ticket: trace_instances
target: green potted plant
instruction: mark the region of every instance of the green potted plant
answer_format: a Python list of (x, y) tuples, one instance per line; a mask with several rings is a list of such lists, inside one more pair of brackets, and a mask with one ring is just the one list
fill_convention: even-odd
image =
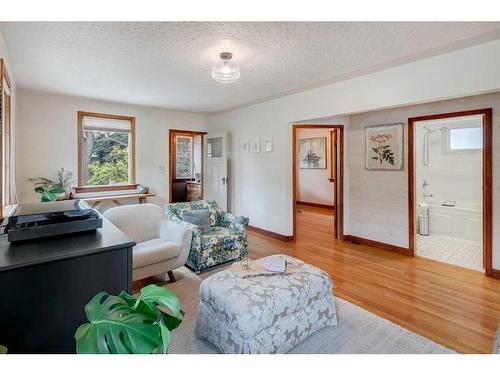
[(0, 345), (0, 354), (7, 354), (8, 350), (7, 347), (3, 346), (5, 345)]
[(55, 180), (43, 177), (30, 178), (29, 181), (34, 183), (35, 186), (34, 191), (37, 193), (41, 194), (41, 202), (48, 202), (52, 201), (68, 199), (71, 187), (74, 182), (73, 173), (70, 171), (66, 171), (63, 167), (57, 171)]
[(167, 354), (170, 340), (170, 331), (178, 327), (184, 314), (181, 310), (179, 301), (175, 293), (165, 288), (154, 285), (148, 285), (140, 290), (140, 295), (136, 298), (122, 291), (117, 297), (104, 292), (98, 293), (85, 307), (86, 315), (89, 322), (81, 325), (77, 330), (75, 334), (77, 354)]

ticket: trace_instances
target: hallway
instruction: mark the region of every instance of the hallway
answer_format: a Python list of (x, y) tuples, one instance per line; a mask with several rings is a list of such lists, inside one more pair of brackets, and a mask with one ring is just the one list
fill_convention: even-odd
[(310, 246), (317, 246), (318, 242), (323, 243), (332, 243), (334, 240), (334, 227), (335, 223), (334, 216), (334, 210), (330, 209), (301, 205), (297, 205), (297, 241), (301, 243), (306, 243)]

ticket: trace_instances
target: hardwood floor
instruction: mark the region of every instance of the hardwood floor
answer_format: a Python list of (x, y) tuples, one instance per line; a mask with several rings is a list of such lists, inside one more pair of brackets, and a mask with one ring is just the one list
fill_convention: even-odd
[(500, 319), (500, 280), (488, 278), (480, 272), (417, 257), (411, 257), (362, 245), (333, 240), (333, 220), (332, 211), (313, 207), (299, 206), (297, 216), (297, 237), (295, 242), (284, 242), (249, 231), (249, 246), (251, 258), (256, 258), (277, 253), (288, 254), (317, 266), (329, 273), (334, 281), (336, 295), (380, 316), (396, 323), (410, 330), (461, 353), (491, 353), (494, 338)]

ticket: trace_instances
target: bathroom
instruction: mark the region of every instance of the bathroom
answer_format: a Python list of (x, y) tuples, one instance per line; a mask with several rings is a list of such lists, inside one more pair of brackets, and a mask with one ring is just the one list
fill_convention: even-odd
[(475, 115), (419, 121), (415, 123), (415, 198), (416, 224), (415, 251), (416, 255), (480, 271), (484, 271), (483, 247), (483, 115)]

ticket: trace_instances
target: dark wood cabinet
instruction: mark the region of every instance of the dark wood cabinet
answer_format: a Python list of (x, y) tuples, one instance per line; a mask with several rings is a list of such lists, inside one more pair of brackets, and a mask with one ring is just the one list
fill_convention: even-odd
[(132, 248), (135, 243), (103, 217), (103, 228), (96, 231), (60, 238), (22, 244), (9, 244), (4, 235), (0, 240), (0, 344), (7, 346), (10, 353), (74, 353), (76, 349), (74, 334), (78, 326), (86, 321), (84, 307), (97, 292), (104, 291), (117, 295), (122, 289), (131, 293), (132, 259)]

